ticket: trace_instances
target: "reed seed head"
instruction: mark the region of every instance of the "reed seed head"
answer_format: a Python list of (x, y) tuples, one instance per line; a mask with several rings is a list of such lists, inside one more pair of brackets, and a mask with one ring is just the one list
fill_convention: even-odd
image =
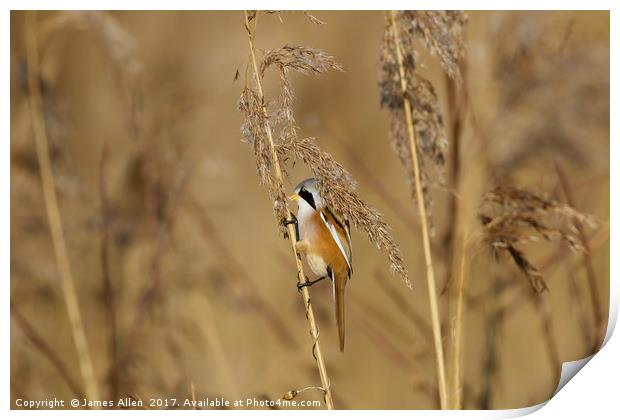
[(445, 155), (448, 143), (446, 138), (443, 118), (438, 98), (433, 85), (416, 71), (418, 53), (415, 47), (415, 40), (421, 40), (428, 50), (439, 57), (447, 74), (456, 79), (460, 79), (458, 63), (464, 53), (463, 26), (466, 20), (463, 12), (401, 12), (397, 14), (398, 32), (406, 89), (404, 94), (401, 86), (399, 65), (397, 57), (395, 35), (390, 22), (386, 24), (380, 55), (379, 83), (381, 107), (387, 109), (390, 115), (390, 135), (393, 147), (405, 169), (413, 198), (416, 199), (413, 176), (413, 165), (404, 112), (404, 98), (408, 99), (412, 107), (413, 123), (420, 166), (422, 188), (429, 221), (432, 225), (432, 203), (429, 191), (432, 184), (445, 186)]
[(539, 194), (522, 189), (502, 186), (489, 191), (483, 198), (479, 211), (479, 219), (483, 227), (484, 241), (489, 244), (495, 253), (503, 251), (507, 252), (521, 271), (525, 274), (534, 290), (539, 293), (547, 288), (541, 273), (527, 258), (520, 248), (523, 244), (541, 241), (560, 240), (568, 244), (571, 249), (578, 251), (584, 251), (584, 246), (581, 238), (578, 234), (577, 223), (592, 227), (596, 225), (594, 219), (577, 211), (571, 207), (561, 202), (549, 199)]
[(427, 50), (432, 54), (438, 57), (443, 68), (447, 75), (453, 79), (460, 80), (459, 62), (465, 55), (464, 27), (467, 21), (467, 15), (462, 11), (404, 11), (401, 16), (409, 25), (408, 29), (412, 35), (421, 40)]
[(331, 209), (360, 230), (366, 233), (370, 241), (387, 254), (392, 272), (397, 273), (405, 282), (408, 287), (412, 289), (400, 250), (393, 239), (389, 228), (378, 211), (360, 199), (356, 191), (356, 184), (350, 173), (329, 154), (320, 150), (314, 138), (299, 138), (293, 111), (294, 92), (288, 75), (292, 70), (302, 74), (322, 74), (330, 70), (343, 71), (343, 67), (330, 55), (320, 50), (308, 47), (286, 45), (282, 48), (266, 51), (260, 63), (258, 76), (262, 78), (269, 69), (277, 69), (280, 79), (280, 93), (275, 101), (267, 102), (251, 87), (246, 84), (239, 102), (239, 109), (247, 118), (242, 126), (242, 132), (245, 142), (252, 146), (256, 157), (258, 175), (261, 183), (269, 187), (270, 196), (274, 204), (274, 212), (281, 227), (287, 215), (284, 205), (285, 196), (282, 185), (274, 176), (275, 163), (270, 152), (266, 131), (268, 126), (273, 134), (273, 145), (283, 176), (287, 175), (287, 164), (291, 158), (303, 161), (310, 169), (318, 182), (318, 187), (323, 199)]
[(412, 285), (403, 261), (402, 254), (393, 237), (390, 229), (379, 211), (362, 200), (356, 192), (356, 183), (349, 172), (329, 154), (320, 150), (314, 138), (304, 138), (280, 145), (278, 152), (284, 156), (291, 154), (295, 157), (302, 160), (312, 171), (318, 182), (318, 188), (321, 196), (328, 206), (345, 219), (350, 222), (359, 230), (365, 233), (370, 241), (387, 254), (391, 271), (401, 277), (407, 286), (411, 289)]
[[(239, 109), (245, 117), (245, 121), (242, 125), (241, 130), (244, 141), (252, 147), (256, 160), (257, 173), (259, 178), (259, 183), (267, 187), (272, 204), (275, 217), (278, 221), (282, 222), (287, 219), (286, 204), (286, 196), (281, 182), (279, 182), (275, 176), (275, 165), (270, 148), (269, 141), (266, 134), (266, 127), (269, 123), (268, 119), (263, 108), (263, 102), (255, 90), (246, 85), (242, 91), (238, 106)], [(283, 235), (287, 231), (281, 222), (280, 229)]]

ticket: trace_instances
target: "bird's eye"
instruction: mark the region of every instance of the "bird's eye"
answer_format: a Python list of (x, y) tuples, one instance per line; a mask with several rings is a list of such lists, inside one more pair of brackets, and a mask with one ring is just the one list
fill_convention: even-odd
[(305, 187), (302, 187), (299, 192), (298, 195), (306, 201), (309, 205), (315, 209), (316, 209), (316, 206), (314, 200), (313, 194), (308, 191)]

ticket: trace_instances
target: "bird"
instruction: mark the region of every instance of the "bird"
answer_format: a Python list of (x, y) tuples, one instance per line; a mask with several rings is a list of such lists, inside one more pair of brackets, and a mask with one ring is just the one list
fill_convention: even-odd
[(297, 203), (298, 208), (295, 219), (297, 226), (298, 237), (294, 247), (299, 254), (304, 254), (308, 265), (312, 272), (320, 278), (313, 281), (306, 279), (305, 283), (298, 283), (298, 287), (308, 287), (328, 277), (332, 282), (333, 297), (335, 302), (335, 314), (338, 332), (340, 352), (344, 352), (345, 334), (345, 314), (344, 295), (345, 287), (353, 272), (352, 265), (352, 250), (350, 230), (348, 220), (344, 220), (335, 213), (327, 206), (318, 190), (316, 178), (308, 178), (299, 183), (289, 198)]

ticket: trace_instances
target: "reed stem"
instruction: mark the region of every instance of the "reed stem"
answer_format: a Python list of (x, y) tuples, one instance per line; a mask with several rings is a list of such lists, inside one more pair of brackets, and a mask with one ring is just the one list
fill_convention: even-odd
[(414, 173), (417, 202), (421, 220), (423, 248), (425, 258), (432, 326), (437, 367), (438, 389), (441, 409), (447, 409), (447, 397), (444, 355), (441, 334), (441, 329), (437, 298), (436, 283), (432, 258), (428, 223), (424, 195), (421, 183), (421, 174), (417, 151), (417, 144), (413, 121), (412, 107), (408, 95), (399, 33), (394, 11), (392, 9), (389, 14), (396, 50), (406, 122)]
[(93, 366), (80, 310), (62, 225), (62, 221), (55, 189), (55, 184), (51, 161), (49, 154), (49, 145), (43, 113), (43, 107), (39, 83), (39, 57), (36, 20), (36, 11), (26, 12), (26, 34), (27, 70), (29, 94), (29, 105), (32, 118), (34, 137), (39, 166), (45, 206), (62, 290), (78, 360), (81, 376), (84, 383), (86, 397), (90, 400), (99, 400), (99, 392), (94, 373)]
[[(584, 248), (583, 263), (586, 270), (588, 285), (590, 293), (593, 322), (594, 322), (594, 329), (592, 337), (591, 352), (593, 355), (601, 347), (605, 334), (603, 312), (597, 280), (592, 259), (592, 252), (590, 244), (582, 223), (575, 219), (575, 225)], [(575, 208), (575, 203), (572, 191), (565, 172), (561, 165), (556, 162), (556, 170), (568, 205)]]
[(101, 157), (99, 171), (99, 179), (100, 213), (101, 220), (100, 239), (100, 259), (102, 283), (103, 294), (106, 310), (106, 319), (109, 329), (109, 340), (110, 362), (107, 374), (109, 389), (109, 398), (112, 400), (117, 400), (119, 392), (119, 373), (117, 369), (118, 365), (118, 332), (116, 314), (116, 297), (114, 288), (112, 282), (110, 271), (109, 250), (110, 246), (109, 217), (109, 207), (107, 195), (107, 174), (108, 158), (109, 154), (108, 145), (104, 144)]
[[(334, 409), (329, 380), (319, 342), (319, 335), (317, 326), (314, 315), (309, 292), (307, 287), (303, 287), (301, 292), (310, 328), (310, 332), (313, 342), (313, 354), (315, 357), (324, 394), (324, 400), (328, 409)], [(262, 112), (267, 116), (267, 110), (265, 104), (260, 74), (255, 53), (254, 38), (254, 33), (250, 28), (249, 20), (247, 11), (244, 11), (245, 26), (248, 34), (248, 40), (253, 71), (259, 98), (262, 104)], [(276, 178), (279, 183), (283, 185), (283, 176), (276, 150), (270, 125), (265, 123), (265, 130), (269, 143), (270, 151), (274, 165)], [(296, 238), (295, 227), (291, 224), (287, 224), (288, 235), (295, 258), (298, 274), (298, 281), (303, 284), (306, 280), (301, 259), (295, 248)], [(288, 218), (292, 219), (293, 216), (287, 203), (284, 204)]]
[(464, 316), (463, 312), (465, 296), (466, 266), (466, 247), (464, 238), (462, 238), (458, 259), (459, 259), (459, 265), (457, 287), (457, 297), (455, 318), (454, 345), (452, 355), (452, 377), (451, 398), (450, 400), (452, 409), (461, 409), (462, 401), (462, 365), (463, 359), (462, 355), (464, 322)]

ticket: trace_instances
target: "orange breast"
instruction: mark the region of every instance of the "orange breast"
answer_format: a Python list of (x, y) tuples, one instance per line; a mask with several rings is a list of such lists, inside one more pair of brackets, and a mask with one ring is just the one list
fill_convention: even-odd
[[(305, 222), (307, 229), (303, 229), (302, 234), (302, 239), (306, 240), (308, 244), (307, 253), (316, 255), (322, 258), (326, 265), (328, 265), (335, 274), (342, 278), (348, 278), (348, 265), (338, 246), (334, 240), (329, 230), (322, 220), (319, 212), (313, 212), (311, 216)], [(328, 216), (328, 220), (335, 225), (342, 244), (346, 244), (346, 233)]]

